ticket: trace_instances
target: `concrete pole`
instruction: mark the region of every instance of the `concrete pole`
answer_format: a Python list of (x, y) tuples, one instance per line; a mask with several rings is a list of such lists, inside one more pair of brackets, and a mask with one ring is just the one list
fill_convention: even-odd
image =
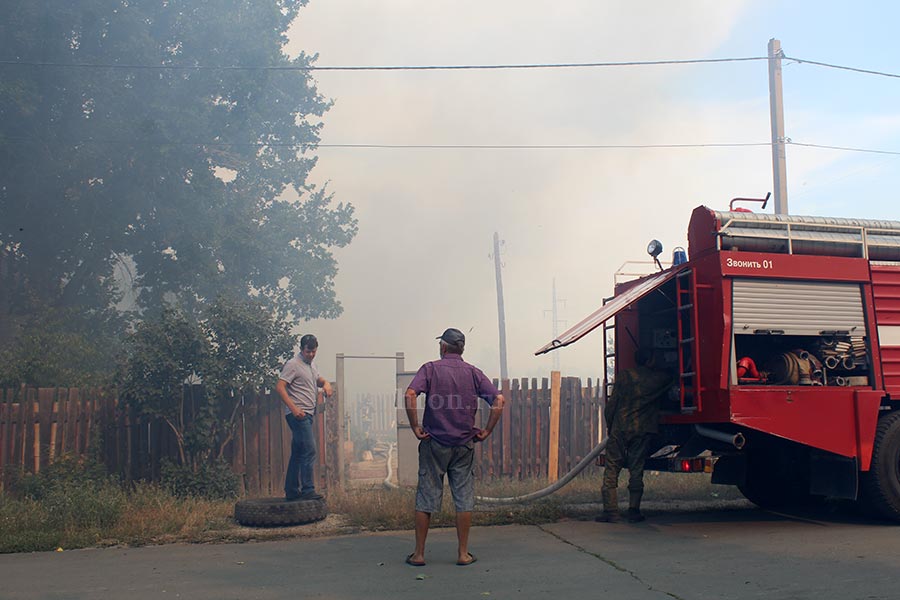
[(788, 208), (786, 174), (786, 163), (784, 122), (781, 61), (783, 54), (779, 40), (773, 38), (768, 41), (768, 57), (771, 129), (773, 165), (774, 209), (775, 214), (788, 214)]
[(507, 358), (506, 341), (505, 318), (503, 292), (501, 271), (500, 246), (499, 235), (495, 231), (493, 240), (494, 242), (494, 254), (498, 309), (499, 335), (500, 363), (500, 376), (501, 382), (508, 379)]

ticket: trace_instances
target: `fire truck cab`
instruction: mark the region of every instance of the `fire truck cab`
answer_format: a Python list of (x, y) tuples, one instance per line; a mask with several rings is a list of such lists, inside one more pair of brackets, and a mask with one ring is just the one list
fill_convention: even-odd
[(900, 222), (765, 214), (740, 211), (717, 211), (701, 206), (694, 210), (688, 227), (688, 259), (655, 274), (616, 285), (615, 295), (591, 315), (537, 351), (537, 355), (568, 345), (602, 325), (609, 338), (604, 365), (606, 382), (614, 381), (614, 372), (634, 366), (634, 351), (639, 347), (651, 348), (677, 381), (664, 402), (657, 452), (647, 467), (680, 471), (713, 470), (713, 483), (736, 484), (748, 499), (764, 507), (803, 503), (826, 497), (858, 499), (883, 517), (900, 519)]

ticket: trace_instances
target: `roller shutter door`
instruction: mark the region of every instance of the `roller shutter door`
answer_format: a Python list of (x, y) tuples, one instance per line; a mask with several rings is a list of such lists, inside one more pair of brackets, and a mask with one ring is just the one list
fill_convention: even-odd
[(733, 321), (735, 334), (751, 334), (769, 331), (791, 335), (820, 335), (824, 332), (836, 331), (847, 332), (853, 336), (866, 336), (861, 289), (858, 283), (839, 283), (754, 279), (733, 279)]

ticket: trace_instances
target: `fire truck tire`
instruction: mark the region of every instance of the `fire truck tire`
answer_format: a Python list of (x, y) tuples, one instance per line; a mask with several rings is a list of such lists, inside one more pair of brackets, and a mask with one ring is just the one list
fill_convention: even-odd
[(864, 506), (873, 511), (876, 515), (896, 521), (900, 521), (900, 411), (896, 411), (880, 419), (877, 427), (870, 471), (862, 474), (862, 489), (864, 497)]
[(289, 526), (310, 523), (324, 519), (328, 515), (324, 500), (297, 500), (287, 501), (282, 497), (277, 498), (264, 498), (246, 499), (238, 501), (235, 506), (235, 520), (242, 525), (266, 527), (277, 526)]
[(753, 503), (763, 509), (786, 508), (795, 508), (811, 505), (823, 500), (821, 496), (810, 495), (808, 477), (803, 477), (803, 456), (798, 454), (796, 449), (757, 438), (757, 443), (749, 453), (745, 483), (738, 486), (742, 494)]
[(764, 478), (759, 476), (752, 478), (748, 477), (748, 481), (738, 487), (742, 494), (754, 504), (764, 509), (782, 508), (800, 505), (804, 503), (807, 495), (802, 495), (791, 489), (787, 481), (779, 478), (771, 477)]

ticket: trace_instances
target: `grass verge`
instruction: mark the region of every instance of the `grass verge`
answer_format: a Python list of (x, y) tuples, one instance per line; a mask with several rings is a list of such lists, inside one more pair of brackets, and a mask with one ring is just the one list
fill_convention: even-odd
[[(233, 519), (234, 501), (175, 497), (159, 486), (142, 483), (126, 491), (112, 481), (90, 481), (45, 486), (44, 493), (18, 497), (0, 493), (0, 552), (5, 553), (122, 545), (136, 546), (161, 543), (228, 542), (316, 535), (329, 535), (361, 531), (409, 530), (413, 525), (415, 491), (411, 489), (386, 490), (380, 487), (357, 488), (329, 494), (328, 505), (330, 516), (321, 523), (296, 527), (268, 529), (253, 529), (239, 526)], [(525, 505), (501, 506), (479, 506), (472, 518), (475, 525), (526, 524), (544, 523), (579, 515), (578, 506), (599, 502), (600, 476), (581, 477), (548, 498)], [(708, 474), (680, 475), (662, 473), (647, 473), (644, 502), (685, 501), (714, 503), (742, 497), (734, 488), (711, 485)], [(546, 486), (546, 480), (476, 483), (476, 493), (483, 496), (502, 497), (522, 495)], [(454, 526), (454, 515), (450, 494), (446, 491), (442, 510), (432, 516), (434, 527)], [(620, 498), (627, 499), (627, 489), (620, 489)]]

